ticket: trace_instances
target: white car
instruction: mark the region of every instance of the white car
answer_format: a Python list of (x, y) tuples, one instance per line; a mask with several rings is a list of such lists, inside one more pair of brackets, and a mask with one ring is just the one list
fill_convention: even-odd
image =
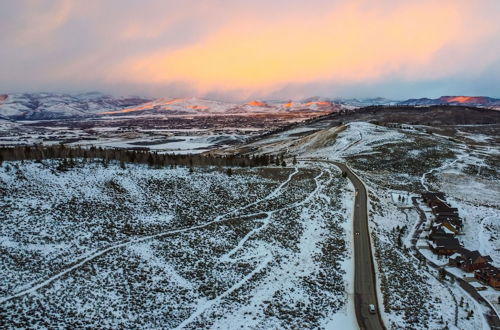
[(376, 312), (375, 305), (373, 304), (369, 304), (369, 311), (371, 314), (375, 314)]

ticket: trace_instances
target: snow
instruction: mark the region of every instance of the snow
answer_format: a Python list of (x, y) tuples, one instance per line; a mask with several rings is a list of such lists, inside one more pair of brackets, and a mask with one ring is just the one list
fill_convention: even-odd
[[(392, 192), (392, 199), (395, 204), (401, 207), (410, 207), (412, 206), (412, 202), (410, 193), (406, 192), (405, 192), (396, 191)], [(404, 201), (403, 199), (404, 197)]]
[[(138, 165), (128, 165), (125, 171), (112, 163), (107, 169), (97, 164), (80, 165), (66, 172), (54, 172), (56, 161), (44, 164), (7, 162), (0, 168), (0, 185), (12, 192), (7, 201), (20, 207), (6, 213), (7, 222), (0, 226), (0, 244), (14, 253), (27, 250), (23, 240), (40, 241), (42, 236), (62, 242), (55, 245), (34, 244), (28, 248), (38, 252), (45, 248), (49, 252), (34, 255), (34, 259), (22, 269), (10, 265), (1, 272), (9, 277), (10, 284), (3, 283), (0, 304), (8, 310), (7, 319), (11, 320), (32, 310), (40, 299), (50, 302), (39, 310), (46, 323), (68, 318), (67, 310), (91, 323), (98, 319), (100, 326), (138, 325), (157, 326), (158, 315), (171, 315), (161, 326), (171, 328), (196, 327), (207, 322), (213, 327), (251, 326), (269, 328), (284, 327), (282, 309), (286, 305), (294, 320), (305, 327), (310, 323), (330, 327), (337, 324), (354, 328), (356, 323), (352, 299), (351, 220), (352, 191), (335, 167), (302, 165), (289, 169), (277, 168), (273, 173), (281, 173), (279, 181), (259, 177), (259, 169), (235, 170), (231, 178), (215, 169), (198, 170), (190, 174), (184, 168), (157, 170)], [(137, 221), (131, 228), (142, 228), (143, 232), (99, 233), (108, 216), (92, 209), (75, 211), (91, 213), (76, 223), (57, 223), (59, 203), (73, 205), (77, 195), (80, 203), (97, 200), (112, 206), (116, 201), (132, 210), (116, 210), (113, 214), (114, 231), (119, 228), (127, 215)], [(28, 215), (43, 204), (44, 217)], [(94, 223), (90, 228), (79, 227), (83, 219)], [(57, 228), (63, 224), (67, 235), (58, 236)], [(320, 251), (327, 246), (330, 250), (331, 261)], [(139, 302), (124, 307), (128, 296)], [(211, 191), (215, 188), (224, 190), (215, 195)], [(20, 174), (31, 181), (15, 179)], [(23, 220), (11, 224), (14, 216)], [(234, 199), (224, 192), (235, 192)], [(4, 255), (3, 263), (7, 266), (8, 256)], [(23, 232), (28, 223), (32, 230)], [(38, 323), (35, 315), (31, 325)], [(172, 184), (178, 188), (169, 189)]]

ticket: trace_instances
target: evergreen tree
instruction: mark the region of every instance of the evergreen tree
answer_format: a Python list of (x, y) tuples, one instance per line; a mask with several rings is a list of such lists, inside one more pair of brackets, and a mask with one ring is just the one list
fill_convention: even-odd
[(153, 154), (150, 153), (147, 160), (149, 166), (152, 167), (153, 167), (155, 163), (154, 159)]

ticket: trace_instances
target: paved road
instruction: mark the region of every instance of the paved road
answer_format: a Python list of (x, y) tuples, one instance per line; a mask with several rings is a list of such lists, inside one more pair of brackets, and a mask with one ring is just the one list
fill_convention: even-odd
[[(379, 305), (377, 301), (375, 273), (372, 256), (372, 252), (368, 227), (367, 196), (367, 192), (363, 184), (344, 163), (314, 159), (310, 160), (330, 163), (335, 165), (345, 172), (352, 183), (356, 190), (353, 219), (354, 245), (355, 280), (354, 285), (355, 305), (356, 315), (360, 329), (385, 329), (380, 314)], [(369, 312), (369, 304), (375, 305), (377, 311), (374, 315)]]

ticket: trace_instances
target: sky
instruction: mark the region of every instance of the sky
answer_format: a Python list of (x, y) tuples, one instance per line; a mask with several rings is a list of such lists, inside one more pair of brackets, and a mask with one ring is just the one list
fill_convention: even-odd
[(270, 99), (297, 99), (313, 96), (336, 97), (385, 97), (395, 99), (449, 95), (475, 95), (500, 97), (500, 0), (417, 0), (359, 0), (355, 1), (325, 0), (178, 0), (2, 0), (0, 6), (0, 92), (75, 92), (98, 91), (119, 95), (178, 97), (193, 96), (225, 100)]

